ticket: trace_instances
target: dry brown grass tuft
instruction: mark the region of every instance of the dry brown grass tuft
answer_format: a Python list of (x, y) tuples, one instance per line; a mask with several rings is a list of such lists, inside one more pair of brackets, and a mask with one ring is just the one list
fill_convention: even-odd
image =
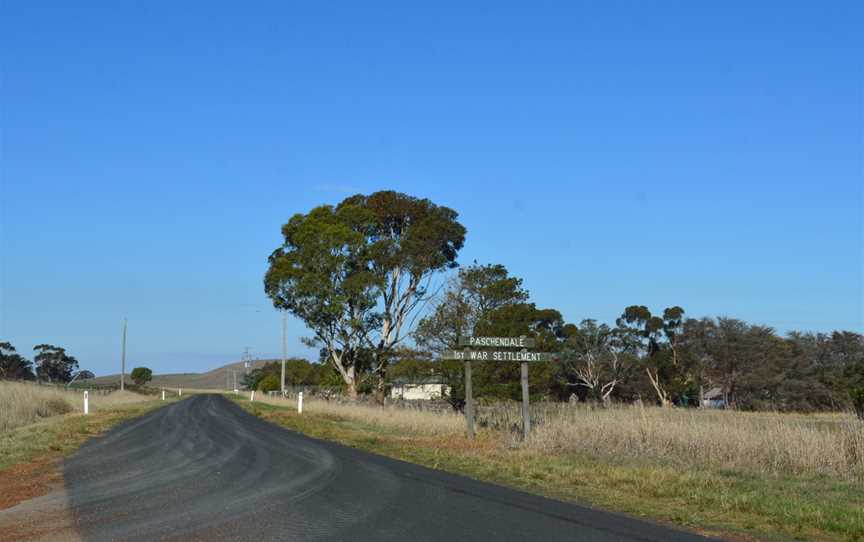
[[(32, 383), (20, 382), (0, 381), (0, 433), (5, 433), (14, 428), (26, 425), (51, 416), (83, 411), (83, 392), (79, 390), (71, 390), (67, 391), (62, 388), (50, 386), (40, 386)], [(153, 398), (127, 391), (122, 392), (116, 391), (106, 395), (91, 393), (89, 403), (91, 410), (105, 409), (154, 399)]]

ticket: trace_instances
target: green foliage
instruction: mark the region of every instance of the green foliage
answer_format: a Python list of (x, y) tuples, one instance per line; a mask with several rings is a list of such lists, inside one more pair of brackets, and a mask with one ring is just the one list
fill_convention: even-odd
[(432, 359), (431, 354), (420, 350), (402, 347), (395, 350), (388, 374), (391, 381), (399, 379), (417, 380), (424, 377), (435, 376), (439, 375), (439, 367), (440, 363)]
[(65, 349), (47, 344), (41, 344), (34, 347), (34, 349), (37, 353), (34, 358), (36, 369), (36, 376), (40, 379), (51, 382), (68, 383), (72, 378), (74, 373), (78, 367), (78, 362), (74, 357), (67, 355)]
[[(326, 385), (325, 380), (332, 375), (333, 371), (329, 366), (310, 362), (304, 359), (296, 358), (286, 359), (286, 386), (313, 386)], [(271, 377), (275, 378), (276, 384), (275, 390), (281, 389), (281, 361), (267, 363), (263, 366), (252, 370), (243, 377), (242, 384), (246, 389), (260, 389), (262, 381)]]
[(273, 374), (268, 374), (257, 383), (256, 390), (266, 393), (270, 391), (277, 391), (281, 389), (280, 377)]
[(141, 386), (152, 380), (152, 370), (146, 367), (137, 367), (132, 370), (131, 375), (132, 380), (134, 381), (136, 385)]
[(284, 243), (271, 254), (264, 284), (266, 293), (276, 308), (289, 311), (302, 320), (314, 333), (308, 344), (323, 346), (328, 354), (328, 361), (338, 370), (351, 395), (357, 394), (363, 356), (369, 354), (374, 358), (374, 372), (382, 389), (391, 350), (404, 338), (410, 317), (427, 296), (427, 280), (432, 274), (454, 266), (457, 253), (464, 243), (465, 229), (457, 220), (457, 213), (451, 209), (435, 205), (430, 201), (391, 191), (382, 191), (366, 196), (358, 195), (347, 198), (337, 206), (320, 206), (305, 214), (296, 214), (282, 229)]
[(569, 324), (563, 329), (565, 337), (562, 346), (561, 361), (558, 365), (558, 379), (566, 391), (571, 391), (583, 399), (595, 401), (606, 401), (613, 396), (617, 386), (625, 382), (631, 377), (636, 364), (635, 356), (626, 351), (626, 342), (622, 340), (621, 331), (604, 324), (598, 324), (594, 319), (585, 319), (577, 326)]
[(35, 378), (32, 362), (17, 353), (15, 348), (8, 342), (0, 342), (0, 379), (31, 380)]
[(507, 305), (527, 302), (529, 295), (522, 287), (522, 279), (510, 276), (504, 265), (480, 265), (476, 263), (460, 269), (457, 276), (449, 284), (441, 299), (432, 312), (419, 322), (414, 337), (419, 346), (437, 354), (452, 349), (458, 345), (459, 337), (472, 335), (478, 322), (484, 318), (492, 311)]
[[(477, 323), (475, 330), (476, 336), (503, 336), (516, 337), (523, 336), (535, 339), (535, 347), (531, 350), (543, 352), (557, 352), (560, 348), (560, 342), (564, 335), (564, 323), (560, 313), (553, 309), (537, 309), (533, 303), (516, 303), (504, 305), (491, 311)], [(473, 382), (476, 397), (521, 400), (521, 367), (519, 363), (474, 362), (472, 368)], [(555, 393), (555, 374), (557, 370), (557, 362), (537, 362), (529, 364), (529, 388), (533, 397), (540, 398)]]

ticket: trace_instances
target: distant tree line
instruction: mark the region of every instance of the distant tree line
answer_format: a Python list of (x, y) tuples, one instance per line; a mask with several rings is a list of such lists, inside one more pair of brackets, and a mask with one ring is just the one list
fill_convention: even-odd
[[(321, 374), (341, 385), (349, 397), (371, 392), (382, 401), (388, 384), (396, 377), (438, 376), (451, 386), (451, 401), (464, 400), (463, 362), (442, 360), (441, 354), (458, 346), (461, 336), (527, 336), (536, 340), (536, 350), (558, 354), (558, 361), (531, 363), (530, 388), (535, 396), (562, 400), (576, 397), (582, 401), (642, 401), (661, 405), (698, 406), (708, 391), (723, 404), (737, 409), (813, 410), (864, 407), (864, 337), (850, 330), (827, 333), (792, 332), (781, 338), (772, 328), (729, 318), (688, 318), (683, 307), (626, 306), (613, 324), (590, 319), (567, 323), (557, 309), (535, 306), (519, 278), (511, 276), (503, 265), (473, 265), (459, 268), (455, 260), (467, 234), (454, 210), (402, 193), (385, 191), (348, 197), (336, 206), (323, 205), (292, 217), (282, 228), (283, 243), (271, 253), (263, 288), (277, 309), (291, 312), (313, 332), (305, 343), (320, 349), (326, 369)], [(480, 399), (519, 399), (519, 363), (475, 362), (473, 384)], [(433, 279), (456, 267), (458, 271), (439, 289)]]
[[(520, 280), (509, 275), (503, 265), (473, 265), (460, 269), (431, 313), (420, 321), (414, 337), (419, 351), (412, 354), (421, 360), (454, 348), (462, 335), (523, 336), (535, 338), (537, 350), (556, 353), (558, 361), (531, 363), (530, 380), (532, 394), (561, 401), (574, 395), (583, 401), (643, 401), (660, 405), (699, 406), (706, 391), (718, 391), (727, 406), (745, 410), (837, 410), (852, 407), (854, 397), (864, 386), (864, 336), (854, 332), (810, 333), (792, 332), (781, 338), (771, 327), (749, 324), (736, 318), (686, 318), (684, 308), (672, 305), (656, 315), (643, 305), (627, 306), (613, 326), (588, 318), (576, 324), (565, 322), (558, 310), (536, 308)], [(473, 387), (478, 398), (519, 399), (520, 395), (518, 363), (473, 362)], [(400, 361), (418, 371), (442, 375), (453, 388), (454, 398), (464, 397), (462, 362), (430, 361)]]
[(9, 342), (0, 342), (0, 379), (19, 380), (36, 380), (53, 383), (68, 383), (76, 376), (81, 379), (94, 378), (93, 372), (85, 370), (78, 372), (78, 362), (76, 358), (68, 354), (64, 348), (48, 344), (41, 344), (34, 347), (34, 357), (32, 361), (18, 353), (15, 347)]
[[(291, 358), (286, 360), (285, 380), (288, 387), (321, 386), (341, 388), (343, 383), (337, 371), (328, 363), (313, 363), (307, 360), (298, 358)], [(281, 361), (272, 361), (250, 371), (243, 376), (241, 383), (244, 388), (265, 392), (281, 390)]]

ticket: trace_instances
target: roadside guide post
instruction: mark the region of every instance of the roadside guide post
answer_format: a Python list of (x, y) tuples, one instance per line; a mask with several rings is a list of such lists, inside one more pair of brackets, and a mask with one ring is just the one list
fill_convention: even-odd
[(83, 411), (84, 415), (88, 415), (89, 413), (89, 394), (87, 390), (84, 391), (83, 404)]
[(303, 393), (302, 391), (298, 393), (298, 414), (302, 414), (303, 406)]
[[(557, 359), (554, 354), (541, 352), (530, 352), (526, 349), (535, 346), (535, 340), (524, 336), (518, 337), (459, 337), (458, 345), (466, 347), (462, 351), (454, 350), (444, 354), (443, 359), (463, 360), (465, 364), (465, 412), (468, 436), (473, 439), (475, 435), (475, 416), (473, 400), (471, 361), (521, 361), (522, 414), (523, 418), (523, 438), (527, 440), (531, 427), (529, 401), (528, 370), (528, 362), (537, 361), (553, 361)], [(500, 348), (507, 349), (519, 349), (519, 351), (495, 350)]]
[(165, 399), (165, 391), (163, 388), (161, 394), (162, 396), (161, 398), (163, 402)]

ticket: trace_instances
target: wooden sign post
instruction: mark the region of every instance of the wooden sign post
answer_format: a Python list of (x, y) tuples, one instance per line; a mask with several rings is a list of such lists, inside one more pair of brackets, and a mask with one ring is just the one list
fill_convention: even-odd
[(531, 420), (530, 421), (529, 398), (528, 369), (528, 362), (521, 362), (521, 377), (522, 399), (523, 432), (523, 440), (527, 440), (530, 432)]
[[(475, 436), (475, 416), (473, 398), (471, 361), (521, 361), (522, 414), (523, 418), (523, 438), (527, 439), (529, 435), (531, 426), (529, 403), (528, 362), (539, 361), (552, 361), (558, 358), (554, 354), (538, 352), (530, 352), (525, 349), (535, 345), (534, 339), (523, 337), (460, 337), (458, 344), (465, 350), (455, 350), (444, 353), (443, 359), (463, 360), (465, 364), (465, 412), (468, 435), (472, 440)], [(519, 351), (497, 350), (503, 348), (519, 348)]]
[(472, 381), (471, 362), (467, 360), (465, 362), (465, 412), (468, 437), (472, 440), (475, 436), (475, 427), (473, 398)]

